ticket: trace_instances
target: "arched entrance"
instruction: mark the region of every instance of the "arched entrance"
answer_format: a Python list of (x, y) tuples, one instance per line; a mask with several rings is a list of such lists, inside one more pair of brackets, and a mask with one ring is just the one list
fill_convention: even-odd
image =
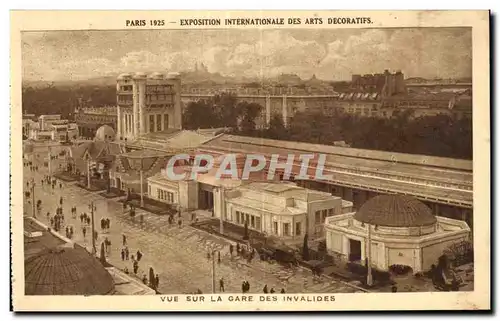
[(117, 189), (122, 190), (121, 185), (121, 179), (119, 178), (115, 178), (115, 181), (116, 185), (115, 185)]

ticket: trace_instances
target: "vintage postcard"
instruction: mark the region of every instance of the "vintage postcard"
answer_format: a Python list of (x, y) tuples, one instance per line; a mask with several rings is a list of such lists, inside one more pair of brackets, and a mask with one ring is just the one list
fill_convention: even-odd
[(296, 311), (419, 310), (490, 310), (490, 182), (489, 11), (12, 11), (11, 16), (11, 172), (12, 306), (15, 311)]

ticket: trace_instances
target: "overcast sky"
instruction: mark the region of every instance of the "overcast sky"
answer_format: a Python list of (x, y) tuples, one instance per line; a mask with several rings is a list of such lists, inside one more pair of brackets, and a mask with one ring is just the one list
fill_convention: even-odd
[(319, 78), (327, 80), (341, 80), (350, 79), (351, 74), (377, 73), (386, 69), (403, 71), (406, 77), (440, 77), (445, 78), (472, 77), (472, 41), (470, 28), (420, 28), (416, 29), (367, 29), (267, 30), (159, 30), (137, 31), (79, 31), (65, 32), (57, 31), (24, 33), (22, 39), (23, 74), (24, 80), (75, 80), (93, 78), (125, 72), (142, 71), (180, 71), (193, 70), (196, 62), (205, 64), (210, 72), (219, 72), (224, 75), (253, 77), (258, 76), (271, 77), (283, 73), (295, 73), (304, 78), (309, 78), (314, 74)]

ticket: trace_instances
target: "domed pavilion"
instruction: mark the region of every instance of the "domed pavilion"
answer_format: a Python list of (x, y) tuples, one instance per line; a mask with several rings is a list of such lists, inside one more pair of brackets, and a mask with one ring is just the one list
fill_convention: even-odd
[(99, 127), (97, 131), (96, 130), (95, 140), (100, 141), (114, 141), (116, 137), (116, 134), (114, 130), (111, 126), (107, 125), (102, 125), (104, 126)]
[(55, 248), (47, 249), (32, 257), (25, 260), (25, 295), (106, 295), (114, 293), (114, 282), (111, 275), (95, 257), (91, 255), (84, 249), (80, 247), (57, 247)]
[(366, 264), (368, 248), (371, 248), (370, 265), (380, 270), (387, 270), (394, 265), (402, 265), (411, 267), (414, 273), (430, 270), (431, 264), (436, 264), (438, 257), (442, 255), (444, 250), (453, 244), (469, 239), (470, 229), (466, 222), (458, 220), (433, 215), (431, 209), (417, 199), (406, 195), (380, 195), (367, 200), (356, 213), (349, 213), (328, 217), (325, 223), (325, 231), (327, 248), (330, 253), (347, 261)]

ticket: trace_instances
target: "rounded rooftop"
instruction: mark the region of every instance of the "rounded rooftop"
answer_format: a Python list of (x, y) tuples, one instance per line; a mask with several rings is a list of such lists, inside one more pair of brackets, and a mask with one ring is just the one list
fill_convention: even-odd
[(164, 77), (164, 75), (162, 73), (158, 72), (154, 72), (150, 74), (149, 77), (149, 78), (154, 79), (163, 79)]
[(91, 255), (83, 248), (55, 248), (45, 250), (36, 256), (28, 258), (25, 262), (25, 295), (102, 295), (111, 294), (114, 290), (114, 281), (110, 274), (96, 258)]
[(412, 197), (404, 195), (393, 195), (380, 195), (372, 198), (365, 202), (354, 216), (355, 220), (365, 223), (375, 225), (393, 227), (411, 227), (428, 226), (436, 223), (437, 219), (432, 213), (430, 208), (420, 201)]
[(168, 79), (176, 79), (180, 78), (180, 74), (177, 72), (169, 72), (166, 77)]
[(117, 80), (121, 80), (131, 78), (131, 74), (127, 73), (124, 73), (120, 74), (117, 78)]
[(101, 141), (111, 141), (115, 140), (116, 133), (112, 127), (108, 125), (104, 125), (100, 127), (99, 127), (97, 131), (96, 132), (95, 139)]
[(135, 79), (143, 79), (147, 77), (147, 74), (144, 72), (136, 72), (133, 77)]

